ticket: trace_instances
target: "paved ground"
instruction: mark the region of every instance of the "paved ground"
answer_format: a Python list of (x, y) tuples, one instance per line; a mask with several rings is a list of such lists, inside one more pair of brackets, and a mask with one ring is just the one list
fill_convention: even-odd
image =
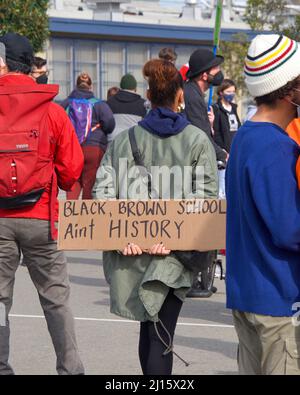
[[(122, 320), (110, 314), (109, 309), (109, 291), (103, 276), (101, 261), (101, 253), (93, 252), (73, 252), (68, 254), (70, 279), (72, 287), (72, 297), (71, 302), (76, 321), (77, 336), (80, 350), (87, 374), (141, 374), (137, 355), (137, 345), (139, 328), (138, 323)], [(217, 280), (218, 293), (208, 300), (187, 300), (182, 311), (175, 341), (175, 349), (183, 358), (190, 362), (188, 369), (175, 357), (174, 374), (209, 374), (213, 375), (236, 374), (237, 369), (236, 360), (237, 339), (233, 328), (230, 312), (225, 309), (225, 304), (224, 282)], [(11, 319), (12, 334), (11, 349), (11, 362), (17, 374), (55, 374), (55, 357), (36, 293), (30, 281), (26, 268), (20, 267), (17, 273), (14, 304)]]

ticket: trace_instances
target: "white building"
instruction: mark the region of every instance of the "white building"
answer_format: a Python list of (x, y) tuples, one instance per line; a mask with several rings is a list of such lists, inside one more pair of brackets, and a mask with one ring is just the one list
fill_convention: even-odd
[[(156, 57), (160, 49), (167, 46), (174, 48), (178, 55), (178, 63), (179, 67), (187, 62), (191, 53), (200, 46), (212, 46), (214, 24), (213, 5), (213, 0), (204, 0), (198, 3), (194, 0), (186, 0), (185, 4), (163, 0), (163, 6), (157, 1), (103, 0), (52, 0), (49, 12), (51, 37), (47, 47), (46, 54), (50, 68), (50, 81), (61, 85), (61, 89), (58, 98), (60, 100), (66, 97), (73, 88), (77, 75), (84, 70), (90, 74), (94, 83), (94, 93), (101, 98), (105, 100), (107, 89), (113, 86), (118, 86), (122, 75), (128, 72), (133, 73), (138, 80), (140, 93), (144, 93), (146, 87), (141, 73), (142, 67), (149, 58)], [(250, 39), (254, 34), (239, 16), (243, 7), (242, 0), (232, 0), (224, 12), (223, 16), (221, 40), (231, 41), (235, 33), (242, 31), (247, 33)]]

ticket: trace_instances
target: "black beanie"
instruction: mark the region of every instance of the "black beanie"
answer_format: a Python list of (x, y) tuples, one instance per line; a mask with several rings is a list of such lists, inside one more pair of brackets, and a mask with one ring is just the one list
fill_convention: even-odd
[(14, 33), (8, 33), (0, 37), (0, 42), (4, 43), (6, 50), (6, 59), (14, 61), (28, 66), (32, 66), (34, 56), (34, 52), (29, 40), (24, 36)]

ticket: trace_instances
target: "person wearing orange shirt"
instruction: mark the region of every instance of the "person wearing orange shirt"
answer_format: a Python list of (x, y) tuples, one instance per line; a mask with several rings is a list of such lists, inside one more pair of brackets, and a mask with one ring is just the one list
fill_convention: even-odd
[[(287, 129), (287, 132), (290, 137), (299, 145), (300, 145), (300, 118), (295, 118), (289, 125)], [(296, 169), (296, 173), (298, 184), (299, 190), (300, 188), (300, 157), (297, 162)]]

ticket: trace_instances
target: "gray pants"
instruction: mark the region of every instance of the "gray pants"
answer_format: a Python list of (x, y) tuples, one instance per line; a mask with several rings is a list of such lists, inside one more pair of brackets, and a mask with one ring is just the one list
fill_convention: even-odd
[(9, 346), (10, 330), (8, 316), (12, 306), (15, 277), (15, 273), (18, 268), (20, 259), (20, 252), (22, 251), (30, 276), (37, 290), (57, 357), (57, 372), (61, 375), (75, 375), (84, 373), (84, 369), (79, 356), (76, 341), (73, 316), (68, 305), (70, 292), (66, 259), (63, 252), (57, 250), (57, 243), (51, 240), (49, 234), (49, 221), (25, 219), (0, 218), (0, 304), (5, 306), (6, 314), (6, 326), (0, 326), (0, 375), (7, 375), (15, 373), (8, 362), (9, 356)]

